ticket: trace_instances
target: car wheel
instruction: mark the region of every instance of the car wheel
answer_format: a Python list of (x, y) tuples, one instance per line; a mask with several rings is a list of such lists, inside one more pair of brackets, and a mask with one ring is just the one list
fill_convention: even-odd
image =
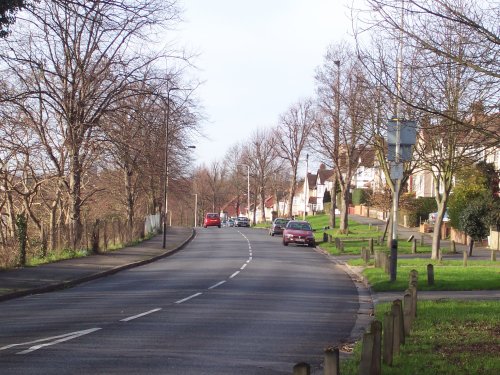
[(288, 246), (288, 242), (284, 240), (283, 239), (283, 244), (284, 246)]
[(218, 225), (218, 228), (221, 228), (221, 225)]
[(271, 236), (274, 236), (275, 235), (273, 231), (271, 234)]

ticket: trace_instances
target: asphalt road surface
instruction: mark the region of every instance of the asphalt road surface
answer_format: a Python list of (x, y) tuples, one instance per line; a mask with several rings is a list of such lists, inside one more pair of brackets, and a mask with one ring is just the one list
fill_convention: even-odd
[(243, 228), (199, 228), (194, 240), (174, 256), (63, 291), (31, 296), (0, 303), (0, 374), (7, 374), (213, 374), (290, 374), (294, 364), (304, 361), (317, 366), (321, 362), (324, 348), (341, 343), (348, 337), (354, 325), (359, 304), (355, 286), (346, 274), (322, 255), (307, 247), (282, 246), (279, 237), (269, 237), (266, 231)]

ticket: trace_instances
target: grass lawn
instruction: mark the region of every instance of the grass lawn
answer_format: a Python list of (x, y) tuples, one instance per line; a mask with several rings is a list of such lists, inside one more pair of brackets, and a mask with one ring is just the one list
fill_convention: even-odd
[[(500, 289), (500, 263), (489, 261), (469, 261), (468, 267), (463, 267), (463, 262), (460, 260), (446, 260), (441, 262), (428, 259), (398, 259), (397, 277), (394, 283), (389, 282), (389, 275), (385, 274), (382, 269), (369, 266), (363, 273), (375, 292), (392, 291), (404, 291), (408, 286), (409, 273), (413, 269), (417, 270), (419, 274), (418, 290), (496, 290)], [(427, 285), (427, 264), (433, 264), (434, 268), (434, 286)], [(363, 260), (354, 259), (347, 262), (351, 265), (364, 265)]]
[[(401, 354), (394, 358), (393, 367), (382, 365), (382, 374), (387, 375), (467, 375), (471, 374), (480, 375), (489, 375), (500, 374), (500, 305), (500, 301), (419, 301), (417, 317), (410, 336), (406, 338), (406, 344), (401, 347)], [(359, 342), (355, 348), (353, 357), (341, 363), (341, 375), (358, 375), (358, 370), (361, 345)], [(390, 304), (381, 304), (376, 307), (376, 318), (383, 322), (383, 313), (390, 310)]]
[[(384, 234), (375, 227), (370, 227), (369, 225), (361, 224), (351, 220), (348, 221), (349, 234), (341, 234), (338, 229), (323, 229), (328, 225), (329, 219), (329, 215), (317, 215), (315, 216), (309, 216), (307, 219), (315, 230), (315, 236), (316, 242), (323, 249), (333, 255), (348, 254), (360, 254), (362, 247), (368, 248), (369, 244), (368, 239), (374, 238), (374, 250), (388, 251), (387, 247), (385, 243), (377, 244), (378, 239)], [(331, 234), (334, 237), (340, 238), (344, 244), (344, 250), (342, 253), (335, 247), (335, 243), (331, 243), (323, 242), (323, 233)], [(399, 241), (398, 246), (398, 252), (402, 254), (410, 254), (412, 250), (412, 244), (406, 241)], [(420, 253), (431, 253), (431, 246), (422, 246), (418, 245), (417, 251)]]

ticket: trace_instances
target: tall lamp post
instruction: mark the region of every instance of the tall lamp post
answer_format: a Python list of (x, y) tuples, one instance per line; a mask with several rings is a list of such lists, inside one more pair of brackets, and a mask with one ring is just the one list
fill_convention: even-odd
[[(306, 215), (308, 199), (308, 194), (307, 194), (309, 189), (308, 172), (308, 162), (309, 156), (310, 155), (306, 154), (306, 170), (304, 184), (304, 209), (303, 218), (304, 222), (306, 219)], [(307, 183), (307, 190), (306, 187), (306, 181)]]
[(194, 226), (196, 229), (197, 225), (197, 218), (198, 202), (198, 194), (196, 193), (194, 194), (195, 198), (195, 203), (194, 220)]
[(247, 168), (247, 216), (249, 221), (251, 220), (250, 217), (250, 166), (247, 164), (239, 164), (239, 165), (248, 167)]
[(166, 110), (166, 114), (165, 123), (166, 127), (165, 134), (165, 152), (164, 159), (165, 163), (164, 168), (165, 177), (164, 186), (164, 203), (163, 226), (163, 235), (162, 248), (166, 248), (166, 234), (168, 214), (168, 195), (169, 173), (169, 165), (168, 161), (169, 147), (169, 131), (170, 109), (170, 92), (174, 90), (180, 89), (176, 87), (171, 87), (167, 89)]

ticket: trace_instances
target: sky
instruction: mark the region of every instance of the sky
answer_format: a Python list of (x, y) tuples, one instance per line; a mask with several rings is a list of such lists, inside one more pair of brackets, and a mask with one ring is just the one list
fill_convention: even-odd
[(196, 74), (203, 84), (197, 91), (207, 119), (201, 122), (201, 128), (207, 137), (196, 140), (195, 160), (198, 165), (204, 164), (208, 165), (215, 160), (222, 160), (231, 146), (246, 142), (257, 129), (275, 127), (280, 115), (299, 100), (314, 96), (315, 85), (314, 80), (315, 69), (322, 64), (328, 45), (349, 38), (351, 26), (348, 10), (342, 0), (180, 0), (179, 4), (184, 10), (183, 16), (184, 22), (178, 26), (176, 42), (200, 54), (194, 61), (198, 69)]

